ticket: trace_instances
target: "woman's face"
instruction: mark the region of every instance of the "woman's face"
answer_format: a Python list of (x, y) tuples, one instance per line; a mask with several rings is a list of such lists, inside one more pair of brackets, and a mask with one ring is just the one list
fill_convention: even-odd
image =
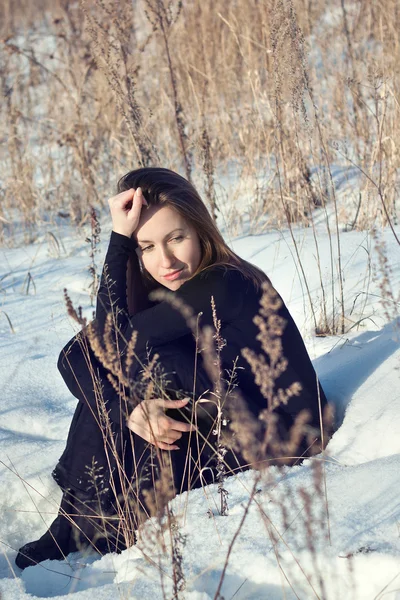
[(201, 248), (198, 235), (194, 228), (188, 224), (182, 216), (172, 208), (168, 206), (154, 206), (142, 211), (139, 225), (135, 232), (136, 239), (140, 248), (140, 254), (143, 266), (146, 270), (157, 282), (171, 290), (175, 291), (196, 272), (201, 260)]

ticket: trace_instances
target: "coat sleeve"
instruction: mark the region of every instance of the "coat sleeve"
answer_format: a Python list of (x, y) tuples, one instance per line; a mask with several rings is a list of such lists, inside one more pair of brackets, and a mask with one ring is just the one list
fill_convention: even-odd
[[(106, 255), (97, 296), (96, 309), (96, 320), (100, 331), (103, 332), (108, 313), (112, 314), (114, 322), (123, 325), (129, 313), (134, 314), (146, 308), (150, 305), (144, 285), (136, 252), (138, 246), (136, 240), (112, 231), (108, 249)], [(133, 300), (134, 306), (128, 307), (127, 294), (127, 270), (129, 258), (131, 270), (131, 284), (133, 288)]]
[(244, 305), (248, 283), (237, 269), (216, 266), (206, 270), (185, 283), (175, 292), (166, 292), (170, 297), (172, 301), (164, 300), (149, 309), (141, 311), (125, 321), (125, 325), (121, 330), (122, 344), (126, 344), (135, 330), (138, 334), (135, 350), (139, 353), (143, 352), (147, 346), (160, 346), (176, 340), (193, 332), (186, 317), (176, 308), (172, 304), (175, 298), (183, 302), (191, 311), (194, 316), (200, 315), (199, 319), (200, 327), (213, 325), (212, 297), (214, 299), (217, 319), (224, 325), (228, 324), (240, 316)]
[[(126, 407), (121, 406), (121, 399), (127, 397), (124, 389), (121, 385), (121, 394), (117, 393), (107, 377), (108, 372), (94, 354), (84, 332), (80, 332), (64, 347), (60, 354), (57, 367), (71, 393), (80, 401), (88, 405), (95, 416), (99, 415), (99, 397), (103, 398), (111, 420), (116, 423), (124, 422)], [(134, 271), (132, 278), (136, 285), (136, 308), (147, 305), (138, 262), (135, 252), (137, 244), (134, 240), (112, 231), (106, 256), (97, 297), (96, 310), (96, 320), (99, 333), (103, 336), (107, 315), (111, 312), (118, 329), (125, 326), (129, 322), (127, 296), (127, 266), (129, 258), (133, 257), (132, 264)]]

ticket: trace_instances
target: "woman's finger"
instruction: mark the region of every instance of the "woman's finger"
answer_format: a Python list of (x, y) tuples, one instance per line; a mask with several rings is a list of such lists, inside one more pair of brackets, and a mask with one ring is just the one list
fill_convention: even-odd
[(169, 408), (179, 408), (183, 407), (189, 402), (190, 398), (185, 398), (181, 400), (171, 400), (157, 399), (153, 401), (156, 403), (160, 406), (166, 409)]
[(143, 206), (148, 206), (148, 203), (143, 194), (142, 188), (140, 187), (138, 187), (136, 191), (137, 195), (138, 193), (138, 198), (139, 198)]
[(156, 448), (160, 448), (160, 450), (177, 450), (181, 449), (175, 444), (168, 444), (167, 442), (163, 442), (160, 440), (155, 440), (154, 438), (150, 440), (145, 440), (151, 444), (152, 446), (156, 446)]
[(147, 206), (147, 203), (143, 195), (140, 186), (136, 191), (133, 198), (132, 205), (129, 210), (127, 214), (128, 219), (134, 221), (138, 221), (140, 217), (142, 207), (145, 202)]
[(167, 420), (167, 424), (169, 431), (186, 432), (194, 431), (197, 429), (195, 425), (191, 423), (184, 422), (178, 421), (169, 417), (167, 417), (168, 421)]
[(113, 197), (112, 197), (108, 200), (110, 207), (120, 206), (119, 207), (125, 206), (130, 202), (131, 202), (134, 197), (135, 191), (133, 188), (130, 189), (120, 193)]
[(162, 442), (156, 442), (154, 445), (158, 447), (160, 449), (169, 451), (174, 450), (178, 450), (180, 449), (179, 446), (172, 445), (166, 444)]
[(163, 442), (168, 443), (173, 443), (175, 442), (182, 437), (182, 433), (180, 431), (174, 430), (169, 430), (171, 431), (160, 433), (161, 434), (155, 436), (156, 439)]
[(175, 450), (179, 449), (179, 445), (178, 447), (174, 442), (169, 441), (165, 441), (162, 439), (156, 439), (153, 437), (149, 440), (152, 445), (153, 445), (163, 450)]

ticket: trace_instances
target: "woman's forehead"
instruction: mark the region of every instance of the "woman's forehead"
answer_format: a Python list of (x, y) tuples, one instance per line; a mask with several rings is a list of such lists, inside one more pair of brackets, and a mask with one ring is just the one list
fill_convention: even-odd
[(150, 206), (149, 208), (142, 210), (139, 225), (136, 231), (136, 236), (138, 241), (154, 241), (160, 238), (161, 239), (168, 233), (175, 229), (186, 227), (186, 222), (183, 216), (179, 214), (176, 210), (169, 206)]

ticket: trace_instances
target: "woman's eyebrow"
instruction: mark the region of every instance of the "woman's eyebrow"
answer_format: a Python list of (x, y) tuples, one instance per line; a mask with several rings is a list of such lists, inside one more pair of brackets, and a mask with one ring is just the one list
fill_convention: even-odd
[[(177, 228), (173, 230), (165, 235), (163, 239), (165, 240), (178, 231), (182, 232), (185, 230), (182, 228)], [(137, 242), (140, 243), (153, 243), (152, 240), (139, 240), (138, 238)]]

